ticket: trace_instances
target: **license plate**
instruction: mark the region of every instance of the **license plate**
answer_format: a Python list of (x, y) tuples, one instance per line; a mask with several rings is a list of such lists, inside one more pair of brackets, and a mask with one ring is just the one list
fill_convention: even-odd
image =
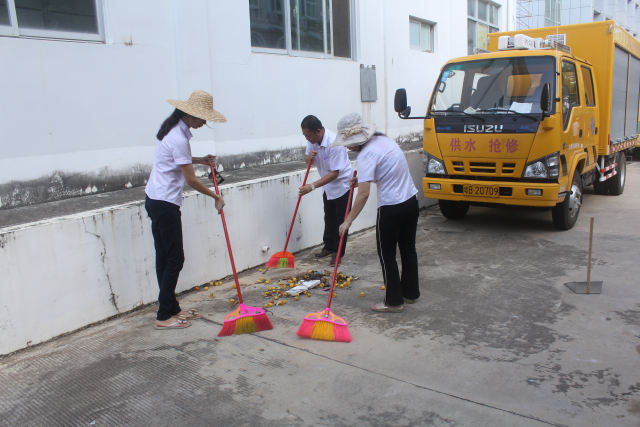
[(470, 184), (463, 186), (463, 194), (469, 196), (492, 197), (499, 197), (500, 195), (499, 186), (495, 185), (482, 185)]

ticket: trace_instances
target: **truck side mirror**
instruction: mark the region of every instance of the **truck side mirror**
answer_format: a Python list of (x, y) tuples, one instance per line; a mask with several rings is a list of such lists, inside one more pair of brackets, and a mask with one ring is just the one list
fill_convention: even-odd
[(540, 106), (541, 110), (544, 115), (548, 115), (551, 110), (550, 88), (550, 84), (549, 83), (545, 83), (542, 90), (540, 100)]
[(401, 88), (396, 90), (394, 100), (394, 109), (398, 114), (400, 118), (406, 118), (410, 115), (411, 107), (407, 105), (407, 97), (405, 88)]

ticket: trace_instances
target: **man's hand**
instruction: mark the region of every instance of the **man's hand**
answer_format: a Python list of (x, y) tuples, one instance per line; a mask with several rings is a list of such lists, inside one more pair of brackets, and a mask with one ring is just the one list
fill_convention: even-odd
[(215, 206), (218, 211), (218, 213), (221, 213), (222, 210), (225, 205), (225, 202), (221, 196), (218, 196), (215, 201)]
[(213, 163), (215, 163), (216, 156), (210, 155), (212, 154), (207, 154), (206, 156), (202, 157), (203, 164), (206, 165), (210, 165)]
[(351, 225), (351, 222), (348, 220), (344, 221), (339, 227), (339, 235), (341, 236), (347, 232)]
[(299, 196), (303, 196), (309, 193), (314, 190), (310, 184), (307, 184), (300, 187), (299, 188)]

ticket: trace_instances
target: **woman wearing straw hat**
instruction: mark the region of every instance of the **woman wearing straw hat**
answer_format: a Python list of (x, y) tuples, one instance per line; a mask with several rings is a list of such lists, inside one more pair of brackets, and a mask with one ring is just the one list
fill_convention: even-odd
[[(345, 146), (352, 151), (357, 151), (358, 191), (351, 212), (339, 229), (340, 234), (346, 232), (365, 205), (369, 196), (371, 182), (377, 183), (378, 210), (376, 224), (377, 249), (381, 264), (384, 282), (386, 286), (386, 295), (383, 302), (372, 305), (371, 310), (379, 312), (403, 312), (405, 302), (414, 303), (420, 297), (417, 256), (415, 244), (418, 214), (417, 190), (411, 177), (404, 153), (393, 140), (380, 133), (375, 133), (374, 125), (363, 123), (360, 114), (352, 113), (343, 117), (338, 123), (338, 133), (333, 144)], [(396, 259), (396, 247), (399, 247), (402, 265), (402, 272), (400, 275)]]
[(189, 128), (200, 129), (207, 121), (226, 122), (225, 116), (213, 109), (213, 97), (205, 91), (198, 90), (193, 92), (187, 101), (168, 100), (168, 103), (177, 108), (162, 124), (156, 136), (159, 142), (156, 147), (153, 167), (146, 188), (145, 208), (151, 220), (156, 254), (156, 272), (159, 289), (159, 306), (154, 327), (158, 329), (177, 329), (191, 326), (191, 320), (201, 317), (195, 310), (182, 311), (176, 298), (175, 290), (179, 274), (183, 266), (184, 258), (180, 207), (185, 182), (198, 191), (215, 199), (215, 207), (219, 212), (225, 204), (223, 199), (210, 189), (195, 176), (193, 163), (207, 165), (213, 160), (215, 156), (192, 157), (189, 140), (192, 136)]

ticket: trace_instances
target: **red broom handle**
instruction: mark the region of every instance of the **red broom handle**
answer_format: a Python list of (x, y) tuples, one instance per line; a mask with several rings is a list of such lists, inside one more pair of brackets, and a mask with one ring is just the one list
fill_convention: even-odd
[[(302, 196), (303, 195), (299, 195), (298, 199), (292, 220), (287, 237), (285, 245), (283, 251), (284, 252), (286, 251), (291, 234), (299, 206)], [(309, 173), (313, 158), (310, 158), (305, 175), (302, 186), (306, 185), (306, 183)]]
[[(327, 312), (331, 305), (334, 290), (338, 267), (342, 250), (342, 245), (346, 234), (348, 231), (347, 229), (344, 234), (341, 235), (339, 244), (338, 249), (336, 255), (336, 260), (334, 268), (331, 286), (327, 306)], [(344, 220), (346, 220), (350, 212), (352, 199), (353, 191), (355, 187), (355, 183), (351, 184), (348, 199)], [(356, 178), (357, 174), (357, 171), (354, 171), (353, 178)]]
[[(238, 297), (239, 303), (242, 304), (243, 300), (241, 292), (238, 278), (236, 270), (229, 237), (224, 213), (223, 209), (221, 209), (220, 212), (221, 217), (230, 259), (232, 269), (235, 282), (235, 285)], [(209, 164), (211, 171), (216, 194), (220, 195), (215, 173), (215, 164), (213, 160)]]

